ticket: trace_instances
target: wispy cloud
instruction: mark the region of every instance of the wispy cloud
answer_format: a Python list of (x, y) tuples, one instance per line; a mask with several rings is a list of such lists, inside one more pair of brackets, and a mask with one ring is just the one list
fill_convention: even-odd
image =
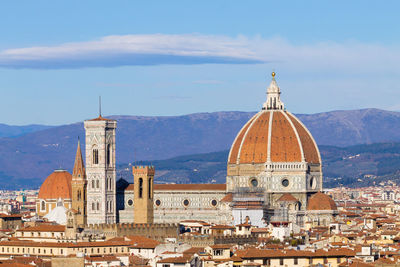
[(252, 64), (264, 62), (259, 58), (257, 58), (255, 53), (248, 48), (246, 40), (239, 38), (234, 39), (226, 37), (216, 36), (194, 35), (172, 35), (155, 34), (151, 35), (139, 35), (107, 36), (96, 41), (72, 43), (66, 43), (58, 46), (21, 48), (4, 50), (0, 52), (0, 67), (11, 68), (26, 68), (49, 69), (74, 68), (97, 67), (111, 67), (133, 65), (189, 64)]
[[(19, 48), (0, 51), (0, 67), (9, 68), (57, 69), (70, 68), (107, 67), (145, 65), (178, 64), (246, 64), (269, 63), (275, 67), (280, 67), (298, 72), (309, 71), (349, 70), (353, 73), (362, 72), (389, 71), (395, 75), (399, 73), (400, 47), (395, 45), (390, 46), (379, 44), (373, 44), (351, 41), (338, 43), (328, 42), (298, 45), (279, 38), (267, 39), (259, 37), (248, 38), (244, 36), (233, 37), (194, 34), (178, 35), (150, 34), (148, 35), (119, 35), (107, 36), (97, 40), (85, 42), (67, 43), (56, 46)], [(194, 83), (206, 83), (208, 81), (195, 81)]]

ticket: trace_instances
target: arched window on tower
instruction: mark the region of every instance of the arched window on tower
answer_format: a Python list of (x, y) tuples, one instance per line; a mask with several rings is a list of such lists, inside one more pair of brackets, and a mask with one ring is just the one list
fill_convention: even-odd
[(139, 178), (139, 198), (142, 198), (143, 196), (143, 178)]
[(92, 202), (92, 210), (95, 210), (95, 204), (96, 203)]
[(110, 166), (111, 162), (111, 157), (110, 159), (111, 153), (111, 145), (109, 144), (107, 145), (106, 154), (106, 158), (107, 166)]
[(99, 180), (96, 180), (96, 187), (99, 188)]
[(97, 207), (97, 210), (99, 210), (100, 204), (99, 206), (99, 202), (96, 203)]
[(92, 185), (92, 188), (95, 188), (95, 180), (92, 180), (92, 184), (91, 182)]
[(98, 149), (96, 148), (94, 148), (92, 152), (93, 164), (97, 165), (99, 162), (99, 158)]
[(78, 190), (77, 195), (77, 200), (80, 201), (81, 199), (81, 192), (82, 191)]
[(152, 192), (151, 183), (152, 179), (150, 178), (149, 177), (148, 184), (148, 198), (151, 199), (152, 197)]

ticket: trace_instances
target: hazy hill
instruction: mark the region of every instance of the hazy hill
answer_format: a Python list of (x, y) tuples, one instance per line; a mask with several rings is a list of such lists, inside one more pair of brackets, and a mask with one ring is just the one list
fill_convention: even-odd
[(0, 138), (3, 137), (16, 137), (24, 135), (30, 133), (54, 127), (55, 126), (37, 125), (15, 126), (8, 125), (0, 123)]
[[(332, 187), (341, 184), (349, 186), (371, 185), (375, 182), (377, 184), (382, 181), (391, 180), (400, 183), (400, 143), (378, 143), (367, 145), (359, 145), (347, 147), (319, 146), (323, 162), (324, 187)], [(149, 161), (141, 162), (141, 164), (151, 164), (155, 166), (157, 170), (156, 181), (160, 183), (186, 183), (190, 182), (197, 183), (224, 183), (226, 175), (226, 160), (229, 154), (229, 150), (219, 152), (182, 156), (164, 160)], [(119, 174), (132, 180), (130, 173), (131, 167), (126, 164), (118, 166)]]
[[(241, 127), (254, 113), (250, 112), (217, 112), (213, 113), (203, 113), (180, 116), (158, 117), (130, 116), (111, 116), (118, 121), (117, 136), (117, 160), (119, 164), (142, 160), (160, 160), (185, 155), (204, 153), (227, 150)], [(9, 187), (15, 187), (38, 186), (55, 168), (62, 167), (71, 171), (76, 147), (77, 137), (81, 136), (82, 141), (84, 134), (83, 123), (76, 123), (32, 132), (18, 137), (8, 138), (0, 138), (0, 188)], [(373, 109), (363, 109), (365, 110), (337, 111), (307, 115), (297, 115), (305, 124), (313, 134), (318, 144), (322, 145), (345, 146), (367, 143), (400, 141), (400, 113)]]
[(320, 113), (308, 115), (298, 115), (299, 119), (310, 129), (318, 144), (338, 146), (349, 146), (357, 144), (366, 144), (382, 142), (400, 141), (400, 112), (394, 112), (376, 109), (360, 109), (362, 110), (340, 111), (336, 111)]

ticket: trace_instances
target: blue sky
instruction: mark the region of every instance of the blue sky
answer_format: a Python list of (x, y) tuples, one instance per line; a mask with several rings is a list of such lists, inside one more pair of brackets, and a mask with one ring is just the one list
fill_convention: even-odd
[(18, 1), (1, 1), (0, 7), (0, 89), (2, 100), (0, 107), (0, 123), (19, 125), (35, 123), (55, 125), (80, 121), (97, 116), (98, 95), (102, 95), (104, 115), (172, 115), (229, 110), (255, 111), (261, 108), (272, 69), (277, 72), (277, 78), (287, 110), (297, 113), (313, 113), (341, 109), (354, 109), (372, 107), (400, 111), (400, 19), (397, 13), (400, 8), (398, 1), (321, 1)]

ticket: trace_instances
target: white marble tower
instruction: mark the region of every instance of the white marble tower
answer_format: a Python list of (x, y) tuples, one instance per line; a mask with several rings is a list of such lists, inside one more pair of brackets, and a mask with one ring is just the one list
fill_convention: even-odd
[(86, 141), (86, 163), (87, 185), (87, 224), (116, 223), (116, 183), (115, 150), (115, 141), (116, 121), (104, 118), (100, 115), (98, 118), (84, 121)]

